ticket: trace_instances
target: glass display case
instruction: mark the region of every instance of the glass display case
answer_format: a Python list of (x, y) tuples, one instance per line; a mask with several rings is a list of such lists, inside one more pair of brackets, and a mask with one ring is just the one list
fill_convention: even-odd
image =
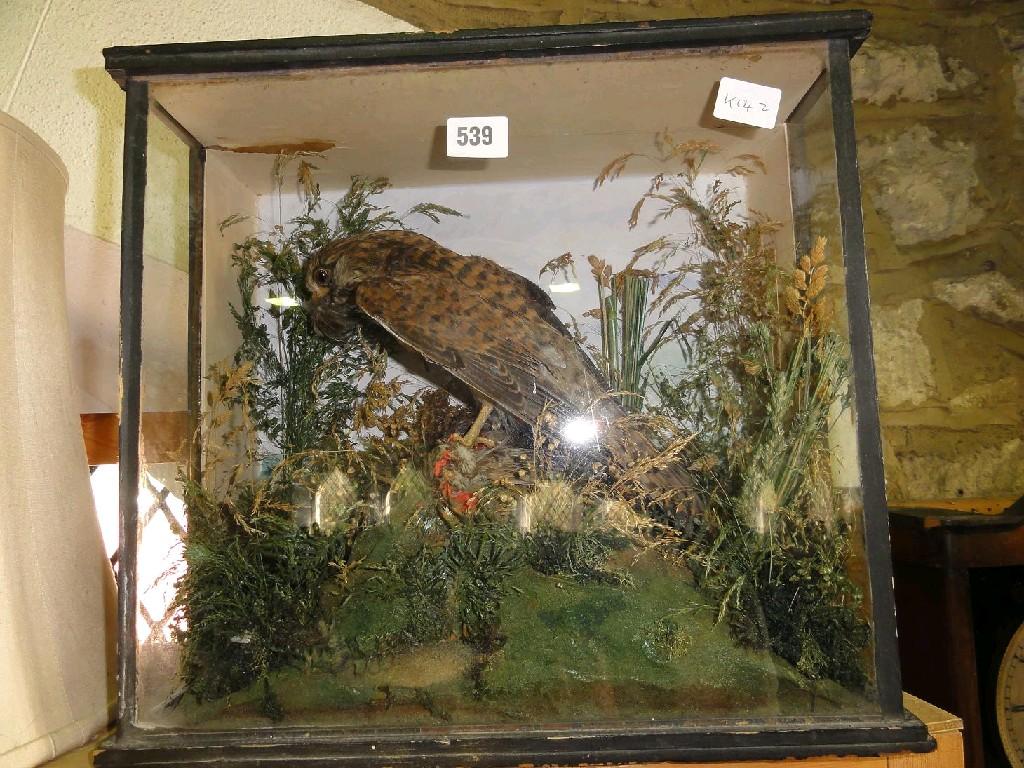
[[(126, 91), (122, 260), (122, 360), (119, 728), (97, 765), (189, 765), (213, 759), (232, 765), (519, 765), (860, 754), (931, 748), (925, 728), (902, 710), (848, 62), (869, 31), (868, 13), (839, 12), (655, 23), (165, 45), (106, 49), (107, 69)], [(175, 446), (151, 458), (144, 412), (182, 425)]]

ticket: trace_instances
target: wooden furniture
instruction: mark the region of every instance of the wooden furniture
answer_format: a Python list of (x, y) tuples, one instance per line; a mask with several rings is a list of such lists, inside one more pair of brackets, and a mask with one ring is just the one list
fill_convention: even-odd
[[(1024, 500), (997, 499), (890, 506), (890, 519), (899, 642), (904, 688), (959, 715), (964, 721), (965, 762), (968, 768), (986, 768), (986, 752), (984, 679), (996, 650), (987, 642), (979, 657), (977, 627), (986, 621), (976, 608), (977, 583), (972, 596), (972, 581), (977, 582), (983, 570), (1024, 566)], [(988, 737), (988, 753), (999, 759), (1001, 753), (996, 736), (990, 731)], [(1004, 619), (1013, 622), (1012, 610), (1006, 610)]]
[[(142, 427), (143, 449), (146, 460), (152, 463), (175, 461), (181, 456), (188, 435), (188, 417), (185, 411), (171, 412), (146, 412), (142, 414)], [(89, 413), (80, 415), (89, 466), (118, 463), (118, 433), (119, 419), (117, 413)]]

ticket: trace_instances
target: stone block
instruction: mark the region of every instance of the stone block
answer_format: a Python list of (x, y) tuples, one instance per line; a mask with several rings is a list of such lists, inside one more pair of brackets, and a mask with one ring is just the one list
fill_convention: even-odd
[(878, 105), (884, 104), (891, 99), (914, 102), (935, 102), (942, 92), (953, 92), (961, 90), (977, 81), (977, 76), (956, 59), (941, 60), (935, 45), (903, 45), (880, 39), (869, 39), (852, 61), (854, 99)]
[(936, 394), (936, 385), (931, 354), (919, 328), (924, 312), (924, 300), (914, 299), (893, 307), (876, 307), (873, 313), (874, 354), (880, 407), (884, 410), (920, 406)]
[(897, 428), (884, 434), (888, 498), (893, 501), (954, 499), (960, 497), (994, 497), (1019, 496), (1024, 490), (1024, 439), (1015, 425), (967, 430), (955, 430), (939, 428)]
[(899, 246), (911, 246), (961, 236), (982, 219), (983, 212), (971, 195), (980, 182), (975, 171), (976, 150), (973, 144), (960, 141), (935, 142), (935, 133), (923, 125), (916, 125), (900, 133), (891, 133), (862, 143), (859, 151), (865, 187), (871, 202), (892, 231), (893, 241)]
[(999, 271), (989, 271), (966, 278), (937, 280), (931, 285), (937, 298), (960, 311), (969, 313), (988, 321), (1009, 327), (1024, 334), (1024, 287), (1013, 282)]

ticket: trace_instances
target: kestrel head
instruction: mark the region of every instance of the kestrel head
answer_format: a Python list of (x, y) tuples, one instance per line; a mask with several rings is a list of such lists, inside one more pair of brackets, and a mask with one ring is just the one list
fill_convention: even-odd
[(336, 241), (330, 243), (308, 259), (304, 268), (304, 282), (310, 296), (310, 300), (307, 306), (315, 329), (320, 333), (331, 338), (339, 340), (353, 330), (354, 326), (352, 286), (345, 279), (342, 251)]

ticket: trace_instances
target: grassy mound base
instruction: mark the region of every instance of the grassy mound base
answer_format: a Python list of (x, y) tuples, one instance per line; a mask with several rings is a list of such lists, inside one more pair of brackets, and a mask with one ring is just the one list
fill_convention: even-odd
[[(290, 723), (380, 726), (586, 721), (691, 717), (737, 717), (867, 712), (870, 703), (831, 681), (809, 682), (776, 655), (739, 646), (678, 569), (650, 552), (634, 560), (622, 551), (619, 566), (632, 577), (629, 584), (542, 575), (524, 566), (512, 578), (512, 588), (501, 609), (502, 647), (483, 655), (452, 636), (377, 660), (361, 661), (350, 654), (273, 674), (273, 690)], [(207, 728), (267, 725), (261, 710), (263, 686), (256, 684), (220, 700), (198, 705), (188, 696), (173, 710), (152, 711), (156, 720)], [(366, 600), (348, 615), (362, 627), (393, 624), (397, 615), (386, 603)]]

